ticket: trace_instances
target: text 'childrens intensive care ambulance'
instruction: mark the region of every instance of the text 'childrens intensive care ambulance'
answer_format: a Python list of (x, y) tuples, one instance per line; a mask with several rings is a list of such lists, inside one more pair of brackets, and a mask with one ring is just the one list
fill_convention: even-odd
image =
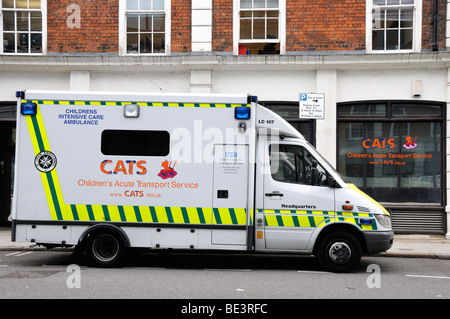
[(393, 236), (389, 214), (383, 207), (353, 186), (346, 184), (340, 176), (302, 135), (278, 115), (257, 104), (256, 97), (241, 95), (211, 95), (44, 91), (17, 91), (18, 98), (15, 185), (12, 215), (13, 227), (12, 240), (33, 242), (47, 247), (74, 246), (83, 249), (95, 266), (118, 266), (132, 248), (210, 250), (228, 250), (248, 252), (280, 252), (316, 255), (323, 266), (333, 271), (348, 271), (358, 263), (362, 255), (385, 251), (393, 245)]

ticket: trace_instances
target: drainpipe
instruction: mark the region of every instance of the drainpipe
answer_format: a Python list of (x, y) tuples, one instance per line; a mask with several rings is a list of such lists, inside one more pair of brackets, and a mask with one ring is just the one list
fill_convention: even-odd
[(433, 37), (432, 50), (435, 51), (439, 51), (438, 32), (439, 12), (439, 0), (434, 0), (433, 7)]

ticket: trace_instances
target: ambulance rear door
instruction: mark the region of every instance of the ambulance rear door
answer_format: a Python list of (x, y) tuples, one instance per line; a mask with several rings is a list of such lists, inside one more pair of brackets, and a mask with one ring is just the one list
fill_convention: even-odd
[(213, 200), (213, 218), (212, 245), (240, 245), (245, 246), (247, 243), (247, 236), (248, 172), (248, 156), (249, 150), (247, 145), (223, 144), (215, 144), (214, 149)]

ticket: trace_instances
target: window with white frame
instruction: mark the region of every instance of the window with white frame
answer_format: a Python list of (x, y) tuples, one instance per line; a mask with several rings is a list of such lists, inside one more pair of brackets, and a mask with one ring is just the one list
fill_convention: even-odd
[(235, 9), (237, 3), (238, 23), (238, 48), (239, 54), (280, 54), (284, 49), (284, 42), (285, 0), (235, 0)]
[(171, 30), (167, 26), (168, 21), (167, 10), (168, 4), (166, 0), (126, 0), (125, 25), (126, 23), (126, 54), (163, 54), (167, 53), (166, 45), (168, 41), (167, 37)]
[(41, 0), (1, 0), (1, 28), (2, 48), (1, 53), (6, 54), (42, 54), (44, 51), (44, 41), (43, 30), (45, 27), (44, 18), (45, 10), (42, 9)]
[(421, 34), (421, 16), (422, 0), (367, 0), (368, 16), (368, 25), (367, 34), (367, 51), (372, 52), (415, 51), (420, 51), (421, 42), (420, 38)]

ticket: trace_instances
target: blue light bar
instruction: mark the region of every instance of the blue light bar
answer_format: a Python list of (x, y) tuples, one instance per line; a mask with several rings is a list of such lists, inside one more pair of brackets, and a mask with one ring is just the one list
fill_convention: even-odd
[(235, 119), (239, 119), (246, 120), (250, 119), (251, 110), (250, 108), (245, 106), (246, 107), (235, 107)]
[(35, 103), (22, 103), (21, 106), (21, 114), (24, 115), (36, 115), (37, 111), (37, 104)]

